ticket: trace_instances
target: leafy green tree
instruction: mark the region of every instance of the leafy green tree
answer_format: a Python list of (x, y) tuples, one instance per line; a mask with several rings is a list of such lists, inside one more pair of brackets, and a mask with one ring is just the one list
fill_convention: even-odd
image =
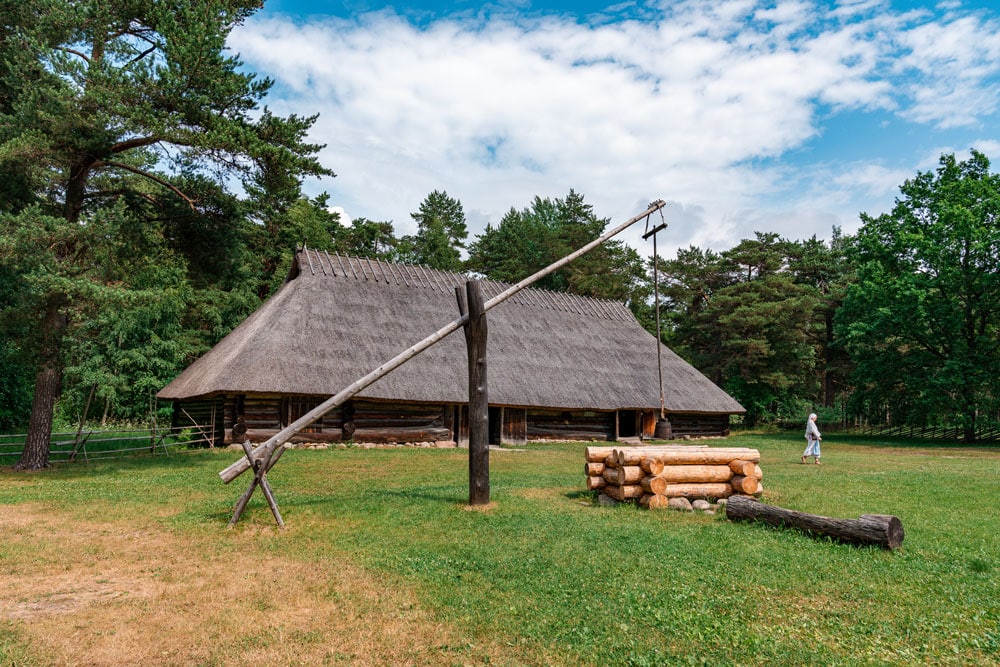
[(831, 241), (827, 243), (814, 236), (807, 240), (793, 243), (789, 246), (788, 267), (796, 283), (807, 286), (813, 290), (817, 299), (817, 316), (821, 318), (823, 324), (806, 331), (812, 337), (818, 363), (816, 368), (822, 387), (821, 405), (830, 409), (840, 402), (850, 389), (851, 359), (835, 335), (834, 317), (843, 302), (844, 295), (853, 278), (853, 269), (846, 256), (846, 250), (850, 239), (843, 236), (839, 228), (834, 228)]
[(789, 268), (791, 254), (796, 245), (774, 234), (758, 232), (753, 239), (746, 239), (730, 250), (720, 253), (693, 248), (679, 251), (676, 259), (662, 263), (663, 308), (667, 311), (665, 327), (667, 341), (675, 350), (740, 401), (747, 410), (746, 421), (751, 425), (799, 411), (803, 398), (818, 394), (817, 364), (820, 351), (816, 344), (822, 321), (817, 290), (798, 281)]
[[(596, 218), (590, 205), (585, 203), (583, 196), (571, 190), (565, 199), (544, 199), (536, 197), (531, 207), (518, 211), (512, 208), (496, 226), (488, 225), (470, 246), (466, 268), (494, 280), (517, 282), (580, 248), (601, 235), (611, 220)], [(539, 288), (644, 305), (649, 293), (643, 261), (636, 251), (620, 241), (610, 240), (535, 284)]]
[(226, 53), (226, 39), (230, 31), (260, 6), (256, 0), (173, 0), (140, 4), (123, 0), (0, 0), (3, 17), (0, 79), (0, 175), (13, 178), (20, 188), (0, 188), (0, 260), (24, 282), (24, 315), (39, 332), (30, 352), (38, 367), (26, 446), (17, 467), (27, 469), (46, 467), (54, 410), (77, 321), (72, 318), (114, 302), (115, 289), (143, 291), (143, 279), (129, 273), (125, 282), (109, 282), (99, 262), (114, 253), (106, 250), (129, 221), (149, 220), (141, 229), (164, 242), (145, 245), (183, 254), (193, 249), (183, 233), (195, 220), (174, 215), (178, 201), (197, 213), (233, 221), (235, 195), (227, 192), (232, 186), (252, 193), (266, 174), (330, 175), (313, 157), (319, 148), (302, 140), (316, 118), (278, 117), (257, 107), (272, 84), (244, 71), (239, 59)]
[(858, 282), (850, 287), (837, 318), (837, 328), (855, 362), (855, 407), (870, 419), (915, 424), (959, 422), (967, 442), (973, 442), (979, 419), (997, 420), (999, 399), (997, 388), (1000, 360), (1000, 176), (990, 173), (990, 161), (975, 149), (967, 161), (958, 161), (954, 155), (943, 155), (935, 172), (921, 172), (903, 184), (892, 211), (875, 217), (862, 215), (862, 226), (851, 249), (858, 272)]
[(411, 213), (411, 217), (418, 225), (417, 235), (402, 237), (399, 241), (396, 255), (399, 260), (408, 263), (418, 264), (446, 271), (460, 271), (462, 267), (461, 251), (465, 248), (465, 242), (468, 236), (465, 214), (461, 202), (442, 191), (435, 190), (426, 197), (416, 213)]

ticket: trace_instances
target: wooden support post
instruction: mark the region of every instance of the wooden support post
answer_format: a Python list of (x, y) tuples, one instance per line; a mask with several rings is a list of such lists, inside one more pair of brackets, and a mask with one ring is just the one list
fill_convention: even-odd
[(487, 325), (480, 281), (467, 281), (464, 296), (460, 287), (455, 290), (462, 316), (468, 315), (468, 320), (464, 327), (468, 358), (469, 393), (469, 505), (486, 505), (490, 498), (489, 475), (489, 421), (487, 367)]

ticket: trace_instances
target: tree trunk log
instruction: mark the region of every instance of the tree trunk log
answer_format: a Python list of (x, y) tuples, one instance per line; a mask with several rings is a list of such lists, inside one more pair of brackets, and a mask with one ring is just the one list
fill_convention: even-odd
[[(712, 447), (705, 445), (670, 445), (668, 446), (642, 446), (614, 449), (613, 454), (618, 465), (640, 465), (643, 458), (651, 458), (663, 461), (666, 465), (687, 463), (700, 464), (719, 464), (728, 465), (731, 460), (748, 460), (756, 463), (760, 461), (759, 451), (755, 449), (731, 447)], [(709, 460), (703, 460), (707, 456)]]
[(752, 495), (756, 493), (759, 485), (758, 481), (755, 477), (751, 476), (736, 475), (729, 481), (735, 493)]
[(645, 457), (640, 460), (640, 467), (646, 472), (652, 475), (658, 475), (663, 472), (664, 465), (662, 461), (654, 458)]
[(659, 475), (667, 482), (676, 483), (705, 483), (728, 482), (733, 476), (733, 472), (728, 465), (665, 465)]
[(751, 453), (745, 451), (737, 452), (711, 449), (682, 452), (662, 452), (655, 455), (657, 459), (663, 462), (666, 466), (675, 465), (728, 465), (732, 460), (753, 457), (757, 458), (754, 462), (759, 461), (760, 455), (755, 451)]
[(588, 490), (596, 490), (604, 488), (608, 485), (606, 481), (602, 476), (587, 476), (587, 486)]
[(668, 484), (663, 494), (668, 497), (684, 497), (690, 499), (696, 499), (700, 498), (709, 499), (727, 498), (733, 494), (732, 487), (729, 483), (679, 483), (677, 484)]
[(645, 473), (640, 466), (623, 466), (625, 467), (605, 468), (603, 475), (609, 484), (621, 486), (625, 485), (638, 484), (644, 477)]
[(598, 476), (602, 475), (606, 467), (603, 462), (587, 462), (584, 469), (586, 475), (591, 476)]
[(736, 495), (729, 499), (726, 509), (727, 518), (733, 521), (758, 521), (775, 526), (789, 526), (814, 535), (829, 536), (843, 542), (859, 545), (876, 545), (886, 549), (896, 549), (901, 546), (904, 538), (904, 530), (901, 522), (896, 516), (867, 514), (855, 519), (839, 519), (803, 513), (761, 503), (755, 499), (744, 496)]
[(651, 509), (660, 509), (668, 507), (669, 500), (666, 496), (658, 494), (645, 494), (640, 498), (639, 503), (644, 507)]
[(644, 492), (640, 485), (631, 485), (619, 486), (609, 485), (603, 489), (604, 493), (616, 500), (622, 501), (641, 498)]
[(728, 465), (732, 472), (737, 475), (748, 476), (754, 476), (754, 470), (756, 466), (756, 462), (738, 459), (731, 461)]
[(611, 455), (615, 448), (611, 446), (589, 446), (585, 448), (585, 457), (587, 462), (597, 462), (604, 463), (608, 456)]
[(663, 495), (668, 485), (667, 481), (661, 477), (655, 476), (647, 476), (641, 480), (640, 484), (645, 491), (651, 494)]

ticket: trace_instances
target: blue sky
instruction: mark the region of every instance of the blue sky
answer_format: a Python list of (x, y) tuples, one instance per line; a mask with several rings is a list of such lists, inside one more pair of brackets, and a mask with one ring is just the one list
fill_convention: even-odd
[[(985, 2), (899, 2), (872, 0), (760, 2), (750, 0), (646, 2), (310, 2), (303, 0), (267, 0), (262, 10), (230, 36), (230, 44), (251, 70), (276, 81), (266, 104), (280, 114), (320, 115), (309, 139), (326, 145), (320, 159), (339, 176), (305, 184), (309, 195), (327, 191), (346, 217), (393, 221), (398, 234), (414, 233), (411, 214), (431, 191), (441, 189), (462, 202), (473, 235), (511, 209), (529, 207), (534, 197), (563, 197), (572, 189), (583, 194), (599, 216), (623, 222), (655, 199), (666, 199), (668, 230), (659, 240), (663, 255), (690, 244), (722, 250), (761, 230), (793, 238), (829, 238), (834, 226), (854, 233), (862, 211), (875, 215), (890, 209), (903, 180), (935, 167), (942, 152), (965, 154), (974, 146), (1000, 164), (1000, 12)], [(622, 237), (645, 254), (652, 252), (638, 228)]]

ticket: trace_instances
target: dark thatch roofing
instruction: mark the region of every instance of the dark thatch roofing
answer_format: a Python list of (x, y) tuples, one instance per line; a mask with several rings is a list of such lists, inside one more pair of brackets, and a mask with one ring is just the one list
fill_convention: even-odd
[[(467, 280), (460, 274), (307, 250), (298, 252), (289, 280), (261, 307), (158, 394), (160, 399), (173, 400), (224, 394), (294, 394), (329, 397), (458, 317), (455, 289)], [(488, 312), (488, 395), (491, 405), (569, 409), (660, 409), (655, 337), (646, 332), (623, 304), (528, 288)], [(468, 402), (467, 359), (463, 334), (458, 330), (361, 392), (357, 397), (405, 402), (462, 403)], [(741, 405), (663, 345), (662, 353), (665, 401), (668, 412), (716, 414), (743, 413)], [(484, 301), (500, 293), (508, 284), (483, 281)]]

